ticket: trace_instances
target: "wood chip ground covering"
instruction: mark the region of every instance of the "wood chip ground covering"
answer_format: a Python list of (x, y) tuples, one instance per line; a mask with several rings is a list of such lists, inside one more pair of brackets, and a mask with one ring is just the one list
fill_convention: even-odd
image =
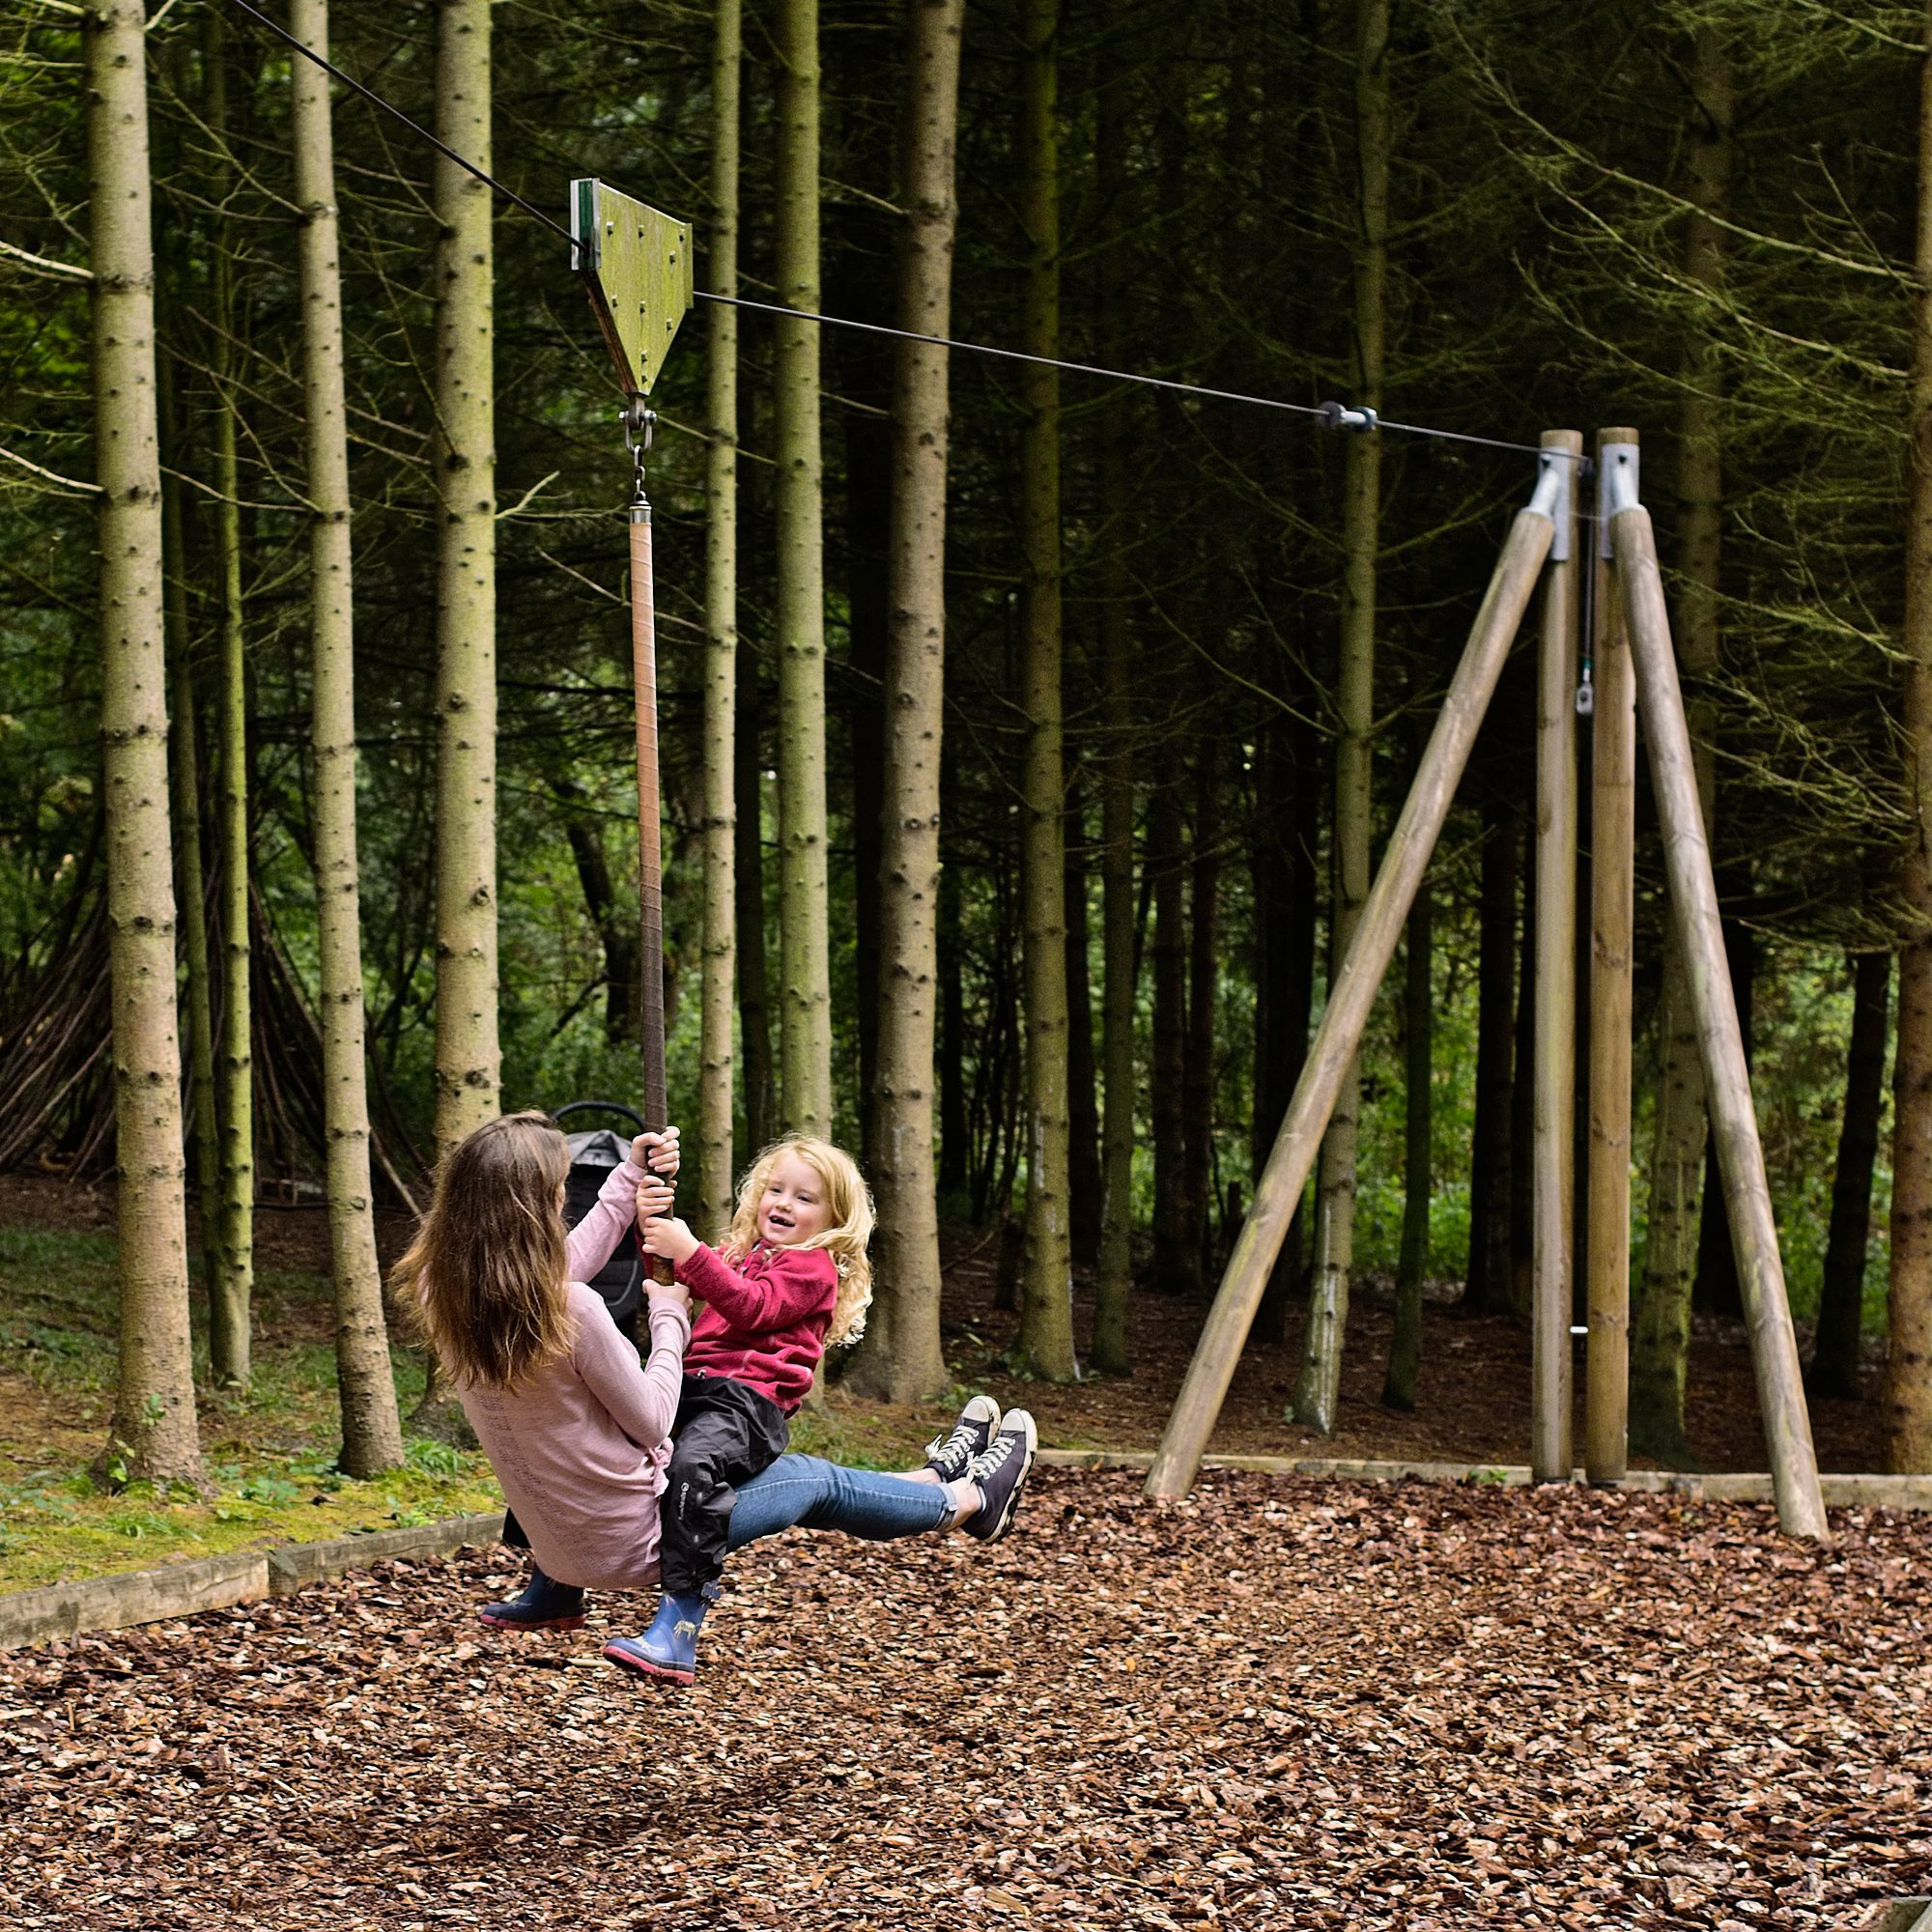
[(619, 1673), (596, 1655), (606, 1631), (636, 1628), (648, 1605), (607, 1597), (582, 1634), (491, 1640), (472, 1611), (516, 1574), (504, 1550), (384, 1570), (256, 1606), (0, 1659), (0, 1888), (11, 1926), (306, 1928), (785, 1928), (1660, 1926), (1776, 1928), (1851, 1925), (1875, 1899), (1925, 1889), (1932, 1871), (1932, 1519), (1844, 1514), (1825, 1553), (1782, 1543), (1767, 1511), (1584, 1492), (1358, 1487), (1220, 1475), (1181, 1506), (1144, 1505), (1128, 1476), (1042, 1472), (1017, 1533), (989, 1550), (957, 1537), (882, 1548), (797, 1533), (746, 1554), (705, 1635), (698, 1687), (669, 1693)]

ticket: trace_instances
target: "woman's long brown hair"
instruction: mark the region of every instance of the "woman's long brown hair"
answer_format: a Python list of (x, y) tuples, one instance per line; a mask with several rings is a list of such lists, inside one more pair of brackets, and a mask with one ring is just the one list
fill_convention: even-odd
[(477, 1129), (452, 1151), (438, 1173), (433, 1202), (412, 1244), (390, 1272), (401, 1302), (419, 1311), (424, 1333), (459, 1387), (480, 1384), (512, 1392), (571, 1347), (574, 1337), (568, 1309), (565, 1232), (556, 1196), (569, 1169), (568, 1144), (554, 1122), (540, 1113), (521, 1113), (500, 1118)]

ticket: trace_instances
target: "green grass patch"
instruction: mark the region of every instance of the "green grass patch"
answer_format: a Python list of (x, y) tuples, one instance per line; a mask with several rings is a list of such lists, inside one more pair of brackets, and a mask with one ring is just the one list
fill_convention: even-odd
[[(104, 1235), (39, 1229), (0, 1228), (0, 1590), (14, 1590), (285, 1543), (322, 1540), (500, 1507), (501, 1496), (484, 1457), (424, 1437), (410, 1441), (407, 1467), (368, 1481), (351, 1481), (332, 1468), (340, 1439), (329, 1283), (319, 1275), (265, 1267), (257, 1275), (252, 1379), (243, 1391), (210, 1388), (202, 1296), (194, 1304), (197, 1402), (208, 1483), (204, 1489), (138, 1483), (104, 1490), (88, 1471), (105, 1437), (117, 1369), (118, 1264), (116, 1242)], [(399, 1350), (392, 1359), (405, 1414), (422, 1392), (420, 1361)]]
[(315, 1541), (417, 1523), (500, 1507), (501, 1495), (482, 1457), (449, 1450), (442, 1444), (412, 1444), (442, 1451), (456, 1465), (423, 1468), (412, 1452), (410, 1466), (369, 1481), (351, 1481), (330, 1471), (319, 1459), (285, 1458), (244, 1471), (240, 1462), (217, 1467), (209, 1492), (136, 1482), (116, 1492), (101, 1492), (83, 1471), (55, 1467), (31, 1470), (0, 1483), (0, 1590), (14, 1590), (288, 1543)]

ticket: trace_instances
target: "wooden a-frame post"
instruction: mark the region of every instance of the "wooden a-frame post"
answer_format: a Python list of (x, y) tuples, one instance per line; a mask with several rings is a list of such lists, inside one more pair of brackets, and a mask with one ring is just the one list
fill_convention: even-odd
[(1551, 431), (1541, 439), (1554, 471), (1563, 481), (1546, 582), (1538, 665), (1535, 875), (1533, 1122), (1533, 1343), (1531, 1462), (1535, 1481), (1568, 1481), (1572, 1473), (1572, 1355), (1575, 1059), (1576, 1051), (1576, 909), (1577, 798), (1575, 712), (1581, 577), (1591, 563), (1577, 543), (1577, 494), (1580, 484), (1582, 439), (1576, 431)]
[(1600, 431), (1598, 448), (1597, 591), (1594, 611), (1595, 705), (1593, 719), (1592, 932), (1589, 996), (1589, 1127), (1587, 1189), (1587, 1346), (1584, 1457), (1586, 1479), (1593, 1483), (1613, 1483), (1627, 1472), (1630, 1299), (1630, 1202), (1634, 823), (1636, 746), (1635, 682), (1618, 585), (1610, 562), (1605, 477), (1625, 459), (1636, 463), (1637, 431), (1620, 427)]
[(1789, 1535), (1822, 1541), (1830, 1537), (1735, 1000), (1725, 956), (1717, 897), (1650, 516), (1636, 499), (1635, 450), (1607, 446), (1604, 452), (1609, 528), (1663, 842), (1673, 919), (1677, 920), (1738, 1269), (1780, 1525)]
[(1514, 521), (1443, 706), (1341, 966), (1268, 1160), (1257, 1181), (1253, 1203), (1208, 1315), (1146, 1484), (1150, 1497), (1178, 1497), (1191, 1486), (1331, 1113), (1460, 781), (1469, 752), (1553, 540), (1564, 458), (1546, 455), (1534, 496)]

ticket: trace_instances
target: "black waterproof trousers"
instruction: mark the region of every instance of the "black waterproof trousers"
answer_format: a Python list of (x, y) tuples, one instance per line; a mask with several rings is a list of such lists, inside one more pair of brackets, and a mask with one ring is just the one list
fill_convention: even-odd
[(662, 1500), (661, 1587), (667, 1596), (693, 1595), (722, 1575), (736, 1488), (766, 1469), (788, 1449), (789, 1428), (786, 1414), (764, 1394), (725, 1378), (686, 1375), (674, 1428), (668, 1489)]

